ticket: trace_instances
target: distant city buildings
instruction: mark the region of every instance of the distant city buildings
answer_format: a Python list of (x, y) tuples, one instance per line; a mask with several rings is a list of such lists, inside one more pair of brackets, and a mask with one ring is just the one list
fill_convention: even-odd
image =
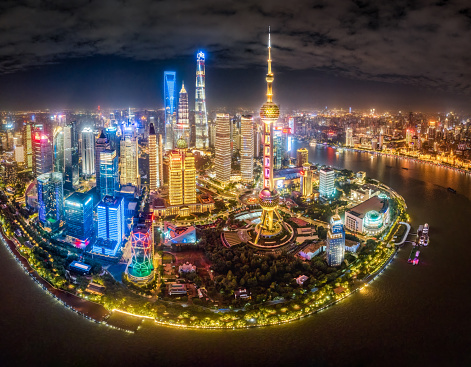
[(344, 259), (345, 249), (345, 233), (341, 219), (339, 215), (335, 214), (331, 219), (329, 229), (327, 235), (327, 247), (326, 245), (327, 262), (329, 266), (340, 266)]
[(345, 145), (348, 147), (352, 147), (354, 146), (353, 135), (353, 129), (351, 127), (347, 127), (349, 128), (346, 128), (346, 138)]
[(224, 185), (229, 183), (231, 175), (231, 164), (232, 160), (231, 155), (230, 128), (230, 119), (228, 114), (217, 114), (216, 119), (215, 160), (215, 165), (216, 179)]
[(335, 172), (333, 169), (326, 167), (328, 168), (324, 168), (319, 171), (319, 192), (320, 196), (325, 198), (329, 198), (333, 196), (335, 192)]

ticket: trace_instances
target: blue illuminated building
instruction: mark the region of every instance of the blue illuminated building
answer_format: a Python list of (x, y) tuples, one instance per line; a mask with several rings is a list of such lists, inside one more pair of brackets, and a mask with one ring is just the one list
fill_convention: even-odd
[(121, 245), (124, 235), (125, 226), (124, 209), (124, 198), (120, 197), (105, 196), (100, 202), (97, 207), (97, 217), (98, 221), (97, 232), (97, 241), (93, 247), (93, 252), (99, 253), (110, 256), (115, 256)]
[(344, 259), (345, 249), (345, 233), (343, 224), (339, 215), (335, 214), (331, 219), (330, 223), (330, 227), (327, 236), (327, 245), (326, 249), (327, 255), (327, 262), (329, 266), (339, 266)]
[(90, 194), (75, 192), (64, 201), (64, 213), (67, 231), (67, 235), (78, 239), (85, 243), (91, 238), (93, 225), (93, 200)]
[(79, 161), (78, 142), (76, 122), (74, 121), (65, 126), (63, 129), (64, 139), (64, 188), (71, 191), (79, 185)]
[(119, 158), (120, 150), (120, 137), (118, 134), (118, 128), (115, 126), (110, 126), (112, 127), (107, 127), (104, 131), (105, 135), (109, 142), (111, 151), (112, 150), (116, 150), (117, 151), (117, 155)]
[(164, 97), (165, 119), (165, 149), (173, 149), (174, 140), (173, 131), (174, 120), (176, 112), (176, 103), (177, 99), (176, 94), (176, 72), (172, 71), (164, 71)]
[(39, 220), (43, 226), (54, 230), (58, 228), (62, 225), (63, 217), (63, 180), (62, 173), (56, 172), (48, 172), (37, 177), (37, 187), (39, 210)]
[(116, 150), (105, 150), (100, 152), (100, 158), (99, 156), (100, 164), (99, 170), (100, 172), (99, 181), (97, 181), (97, 186), (99, 189), (101, 199), (105, 196), (116, 196), (116, 194), (119, 190), (119, 181), (118, 158)]

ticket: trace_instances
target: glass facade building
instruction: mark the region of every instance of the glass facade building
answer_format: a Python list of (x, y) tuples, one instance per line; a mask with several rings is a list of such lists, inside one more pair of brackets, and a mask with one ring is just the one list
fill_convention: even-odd
[(53, 171), (53, 149), (52, 144), (48, 136), (43, 133), (37, 130), (34, 134), (33, 146), (34, 154), (33, 170), (35, 175), (37, 176)]
[(242, 181), (246, 183), (253, 183), (254, 177), (253, 173), (254, 169), (254, 140), (253, 121), (253, 117), (250, 115), (246, 116), (241, 116), (241, 138), (240, 157), (240, 161)]
[(95, 172), (95, 137), (93, 132), (91, 128), (87, 127), (82, 130), (82, 172), (83, 176), (88, 177), (92, 176)]
[(102, 130), (99, 137), (98, 138), (95, 143), (95, 164), (96, 180), (96, 184), (97, 190), (100, 190), (100, 183), (101, 185), (100, 176), (100, 153), (105, 150), (110, 148), (108, 140), (105, 135), (103, 130)]
[(319, 192), (320, 196), (328, 198), (333, 196), (335, 192), (335, 187), (334, 183), (335, 179), (335, 172), (333, 169), (329, 168), (324, 168), (319, 171)]
[(100, 151), (100, 155), (99, 159), (100, 163), (99, 172), (100, 170), (99, 181), (97, 177), (97, 186), (99, 190), (100, 194), (100, 198), (107, 196), (116, 196), (116, 194), (119, 190), (119, 171), (117, 151), (113, 150), (107, 150)]
[(339, 266), (344, 259), (345, 249), (345, 233), (343, 224), (339, 215), (337, 213), (331, 218), (329, 230), (327, 236), (327, 244), (326, 248), (327, 258), (327, 262), (329, 266)]
[(216, 179), (223, 184), (229, 183), (231, 175), (231, 155), (230, 128), (230, 120), (228, 114), (217, 114), (216, 119), (215, 159), (215, 163)]
[[(119, 197), (105, 196), (96, 207), (98, 224), (97, 227), (97, 238), (108, 242), (108, 247), (111, 242), (115, 254), (123, 240), (125, 232), (124, 201), (124, 197)], [(93, 251), (99, 253), (103, 253), (102, 249), (96, 248), (94, 245)]]
[(39, 210), (39, 221), (45, 226), (54, 229), (61, 226), (63, 219), (63, 178), (62, 173), (56, 172), (50, 172), (37, 177), (37, 187)]
[(93, 223), (93, 201), (90, 194), (75, 192), (64, 201), (64, 215), (66, 223), (67, 233), (70, 236), (78, 239), (82, 241), (86, 241), (90, 239), (92, 235)]
[(205, 91), (205, 54), (200, 50), (197, 55), (196, 83), (195, 98), (195, 122), (196, 144), (196, 149), (205, 149), (209, 147), (209, 138), (207, 114), (206, 106)]
[(165, 148), (169, 150), (169, 149), (173, 149), (174, 145), (174, 133), (173, 135), (174, 122), (176, 111), (176, 72), (172, 71), (164, 71), (164, 97), (165, 119)]
[(79, 185), (79, 163), (78, 142), (76, 126), (76, 121), (70, 123), (63, 128), (64, 136), (64, 188), (68, 190), (72, 190)]
[(53, 136), (54, 152), (54, 171), (63, 173), (65, 168), (64, 153), (64, 133), (62, 127), (57, 127), (54, 132)]

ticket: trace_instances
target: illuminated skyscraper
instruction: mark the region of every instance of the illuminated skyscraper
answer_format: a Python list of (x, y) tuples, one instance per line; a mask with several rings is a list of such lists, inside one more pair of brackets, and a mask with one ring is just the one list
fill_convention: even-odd
[(53, 149), (52, 144), (48, 137), (44, 133), (40, 131), (36, 131), (34, 134), (33, 145), (34, 156), (33, 167), (33, 173), (37, 176), (53, 171)]
[(64, 150), (64, 133), (62, 127), (56, 127), (53, 134), (54, 156), (54, 171), (64, 173), (65, 165), (64, 157), (65, 159)]
[(116, 241), (117, 245), (121, 245), (125, 232), (124, 202), (124, 198), (120, 197), (105, 196), (97, 206), (97, 217), (98, 221), (97, 230), (97, 238), (100, 238), (104, 240)]
[(92, 236), (93, 222), (93, 200), (90, 194), (75, 192), (64, 201), (64, 214), (66, 225), (68, 235), (83, 241), (87, 241)]
[(335, 214), (331, 219), (329, 229), (327, 235), (327, 247), (326, 245), (327, 262), (329, 266), (340, 266), (344, 259), (345, 249), (345, 233), (343, 224), (339, 215)]
[(333, 196), (335, 192), (335, 172), (333, 169), (326, 167), (328, 168), (321, 169), (319, 172), (319, 192), (320, 196), (328, 198)]
[(241, 147), (240, 151), (241, 169), (242, 181), (248, 183), (253, 183), (254, 178), (253, 173), (254, 166), (253, 162), (254, 152), (254, 140), (253, 121), (253, 117), (249, 115), (250, 116), (241, 116)]
[(100, 189), (100, 153), (105, 150), (110, 148), (110, 146), (108, 140), (105, 135), (103, 130), (102, 130), (99, 137), (98, 138), (95, 143), (95, 163), (96, 181), (96, 185), (98, 192)]
[(103, 198), (105, 196), (115, 196), (119, 190), (119, 174), (118, 165), (119, 167), (117, 152), (114, 150), (107, 150), (100, 151), (100, 158), (99, 156), (100, 165), (99, 169), (100, 173), (99, 177), (99, 181), (97, 181), (97, 187), (100, 194), (100, 198)]
[[(279, 108), (273, 101), (273, 97), (272, 84), (274, 80), (274, 75), (271, 68), (271, 49), (270, 34), (269, 32), (268, 47), (268, 72), (266, 77), (267, 85), (267, 100), (261, 108), (260, 112), (260, 116), (263, 122), (264, 135), (263, 146), (263, 190), (260, 191), (259, 197), (259, 201), (262, 208), (261, 222), (257, 226), (257, 235), (255, 241), (256, 245), (259, 241), (261, 236), (265, 235), (270, 236), (275, 234), (281, 231), (283, 222), (281, 217), (277, 210), (279, 202), (279, 196), (274, 186), (273, 173), (273, 125), (278, 119), (280, 113)], [(278, 217), (278, 222), (274, 221), (274, 215)]]
[(187, 142), (181, 138), (177, 142), (177, 149), (173, 151), (169, 154), (169, 199), (170, 205), (183, 205), (196, 203), (196, 178), (195, 159), (193, 154), (188, 149)]
[(78, 143), (76, 125), (76, 121), (70, 123), (63, 128), (64, 136), (64, 188), (68, 190), (72, 190), (79, 185), (79, 162)]
[(122, 139), (120, 143), (120, 152), (121, 172), (120, 181), (121, 185), (125, 185), (130, 184), (134, 186), (139, 186), (140, 184), (139, 168), (138, 163), (138, 145), (136, 133), (134, 126), (130, 125), (125, 127), (123, 133)]
[(303, 167), (304, 165), (304, 164), (308, 163), (308, 150), (305, 148), (301, 148), (297, 150), (297, 166), (299, 167)]
[(311, 195), (312, 195), (312, 174), (311, 167), (309, 164), (305, 164), (304, 166), (303, 164), (303, 169), (301, 172), (301, 188), (302, 196), (307, 197)]
[(149, 129), (149, 140), (148, 138), (149, 146), (149, 187), (150, 191), (156, 191), (161, 185), (162, 166), (163, 162), (162, 153), (162, 138), (160, 134), (156, 134), (154, 125), (155, 124), (151, 123)]
[(185, 139), (188, 145), (190, 140), (189, 111), (188, 98), (188, 94), (184, 86), (184, 83), (182, 83), (182, 87), (179, 94), (178, 111), (177, 125), (176, 128), (177, 134), (176, 138), (180, 139), (181, 138)]
[(349, 128), (346, 128), (346, 140), (345, 145), (348, 147), (352, 147), (354, 146), (353, 141), (353, 129), (351, 127), (347, 127)]
[(24, 126), (23, 133), (23, 141), (25, 160), (25, 165), (27, 169), (33, 169), (33, 125), (31, 121)]
[(173, 149), (174, 145), (174, 136), (173, 131), (175, 122), (176, 104), (176, 72), (172, 71), (164, 71), (164, 91), (165, 125), (165, 149), (169, 150)]
[(112, 127), (107, 127), (104, 131), (105, 134), (108, 141), (110, 145), (110, 149), (112, 150), (116, 150), (119, 157), (120, 153), (120, 137), (118, 134), (118, 130), (116, 126), (110, 126)]
[(95, 138), (92, 128), (87, 127), (82, 130), (82, 176), (89, 177), (95, 174)]
[(197, 55), (196, 83), (195, 100), (195, 104), (196, 148), (199, 149), (207, 149), (209, 146), (209, 134), (207, 116), (205, 93), (205, 54), (200, 50)]
[(216, 119), (216, 128), (215, 151), (215, 163), (216, 179), (224, 185), (230, 181), (231, 173), (231, 157), (230, 124), (229, 114), (217, 114)]
[(37, 187), (39, 210), (39, 220), (44, 226), (52, 229), (56, 229), (60, 227), (62, 223), (63, 217), (63, 180), (62, 173), (56, 172), (50, 172), (48, 173), (42, 174), (37, 177)]

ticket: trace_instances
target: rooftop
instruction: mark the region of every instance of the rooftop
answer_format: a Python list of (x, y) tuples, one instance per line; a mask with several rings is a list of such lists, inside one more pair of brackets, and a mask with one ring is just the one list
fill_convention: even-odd
[(373, 197), (354, 207), (347, 212), (359, 218), (363, 218), (367, 212), (374, 210), (378, 212), (385, 212), (388, 207), (388, 201), (385, 199), (381, 199), (377, 196), (373, 196)]

